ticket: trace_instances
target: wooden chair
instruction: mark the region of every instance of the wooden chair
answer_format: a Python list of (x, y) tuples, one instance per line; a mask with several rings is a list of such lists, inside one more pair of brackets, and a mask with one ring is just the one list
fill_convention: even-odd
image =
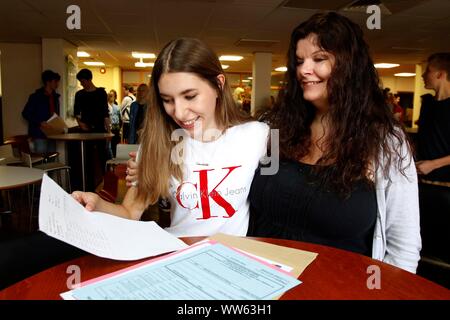
[(106, 171), (103, 181), (103, 189), (96, 193), (100, 196), (100, 197), (106, 201), (114, 203), (115, 202), (117, 197), (118, 179), (117, 175), (112, 171)]
[(5, 145), (0, 145), (0, 165), (6, 165), (22, 163), (20, 157), (16, 157), (14, 154), (14, 151), (11, 145), (7, 144)]
[(41, 162), (57, 161), (59, 154), (58, 152), (52, 152), (43, 154), (39, 153), (33, 153), (30, 151), (30, 147), (29, 143), (31, 138), (27, 135), (18, 135), (12, 136), (7, 138), (3, 143), (8, 144), (13, 148), (13, 153), (15, 157), (21, 157), (21, 153), (24, 152), (31, 155), (31, 159), (33, 164)]
[(24, 165), (31, 168), (35, 168), (43, 170), (47, 173), (55, 172), (58, 173), (58, 184), (62, 185), (60, 171), (64, 171), (66, 174), (66, 188), (65, 188), (68, 193), (72, 193), (71, 192), (70, 171), (71, 167), (59, 162), (49, 162), (35, 165), (32, 161), (31, 155), (27, 153), (22, 152), (21, 158)]

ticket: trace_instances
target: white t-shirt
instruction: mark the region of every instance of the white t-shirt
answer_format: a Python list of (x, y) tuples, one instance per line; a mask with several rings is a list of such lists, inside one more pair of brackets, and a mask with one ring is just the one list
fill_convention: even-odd
[(130, 107), (133, 101), (135, 101), (135, 97), (132, 95), (128, 95), (124, 97), (121, 104), (121, 109), (120, 107), (122, 119), (125, 122), (129, 122), (130, 118)]
[(219, 232), (240, 236), (245, 236), (247, 232), (249, 219), (249, 205), (248, 196), (252, 180), (260, 159), (266, 154), (266, 149), (269, 127), (263, 123), (254, 121), (228, 128), (225, 133), (216, 140), (211, 142), (203, 142), (187, 137), (183, 148), (185, 165), (183, 182), (181, 182), (172, 177), (170, 182), (171, 224), (166, 230), (176, 236), (206, 236), (215, 234)]

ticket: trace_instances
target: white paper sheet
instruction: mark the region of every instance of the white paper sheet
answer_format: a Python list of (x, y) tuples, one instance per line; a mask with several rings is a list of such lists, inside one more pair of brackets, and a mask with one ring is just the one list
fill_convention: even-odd
[[(87, 300), (122, 300), (126, 299), (139, 300), (198, 300), (208, 300), (212, 299), (227, 300), (231, 299), (246, 300), (272, 299), (302, 282), (288, 273), (284, 272), (273, 266), (254, 259), (219, 243), (212, 243), (208, 246), (202, 245), (196, 250), (188, 252), (182, 251), (168, 257), (166, 256), (153, 263), (149, 262), (142, 266), (125, 270), (119, 274), (113, 273), (93, 280), (71, 291), (71, 296), (76, 299)], [(63, 297), (71, 298), (64, 293)]]
[[(205, 239), (198, 242), (192, 245), (185, 249), (175, 253), (169, 256), (164, 256), (160, 259), (159, 257), (139, 263), (137, 265), (126, 268), (117, 272), (113, 275), (107, 275), (101, 276), (101, 278), (110, 279), (122, 276), (126, 274), (146, 267), (150, 264), (156, 264), (163, 263), (170, 260), (183, 255), (188, 254), (196, 250), (198, 250), (206, 246), (210, 246), (211, 244), (210, 240)], [(84, 282), (74, 286), (72, 290), (64, 292), (59, 295), (65, 300), (76, 300), (72, 294), (75, 289), (99, 281), (99, 277)]]
[(99, 212), (92, 212), (88, 211), (68, 194), (56, 183), (46, 175), (44, 175), (41, 190), (39, 210), (39, 229), (48, 235), (98, 256), (118, 260), (136, 260), (186, 248), (186, 244), (161, 228), (154, 222), (145, 222), (130, 220)]

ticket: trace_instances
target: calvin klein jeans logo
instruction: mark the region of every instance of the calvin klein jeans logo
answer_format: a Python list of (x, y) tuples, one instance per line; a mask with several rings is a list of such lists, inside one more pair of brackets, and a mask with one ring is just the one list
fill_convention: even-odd
[[(260, 175), (274, 175), (278, 172), (279, 166), (279, 129), (270, 129), (270, 137), (269, 141), (270, 145), (270, 157), (266, 153), (261, 160), (261, 164), (265, 165), (260, 170)], [(183, 165), (185, 156), (184, 149), (185, 148), (184, 141), (189, 135), (184, 129), (177, 129), (171, 132), (171, 141), (178, 141), (178, 143), (172, 148), (170, 158), (173, 164), (178, 165)], [(213, 128), (202, 131), (201, 125), (194, 128), (194, 138), (199, 141), (211, 141), (216, 137), (220, 137), (222, 131)], [(204, 159), (197, 163), (197, 165), (207, 166), (211, 163)], [(210, 161), (215, 161), (214, 157), (212, 156)]]
[(193, 186), (200, 194), (200, 203), (202, 211), (202, 217), (197, 220), (203, 220), (218, 216), (211, 216), (210, 198), (220, 206), (224, 209), (227, 214), (224, 218), (231, 218), (237, 210), (216, 190), (222, 183), (233, 171), (242, 166), (233, 166), (231, 167), (227, 167), (221, 168), (228, 171), (219, 183), (210, 191), (208, 189), (208, 171), (213, 171), (216, 169), (211, 169), (197, 170), (193, 172), (199, 172), (199, 184), (195, 183), (188, 182), (184, 182), (178, 186), (176, 196), (177, 201), (183, 208), (190, 209), (194, 209), (199, 208), (199, 202), (197, 201), (195, 206), (191, 207), (186, 207), (183, 203), (181, 195), (182, 188), (187, 185)]

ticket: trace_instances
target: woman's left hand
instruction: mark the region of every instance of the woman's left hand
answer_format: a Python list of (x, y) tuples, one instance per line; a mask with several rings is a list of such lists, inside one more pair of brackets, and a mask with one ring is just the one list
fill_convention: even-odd
[(127, 187), (136, 186), (137, 184), (138, 176), (137, 178), (138, 165), (136, 161), (136, 152), (130, 152), (130, 158), (127, 162), (126, 179), (125, 177)]

